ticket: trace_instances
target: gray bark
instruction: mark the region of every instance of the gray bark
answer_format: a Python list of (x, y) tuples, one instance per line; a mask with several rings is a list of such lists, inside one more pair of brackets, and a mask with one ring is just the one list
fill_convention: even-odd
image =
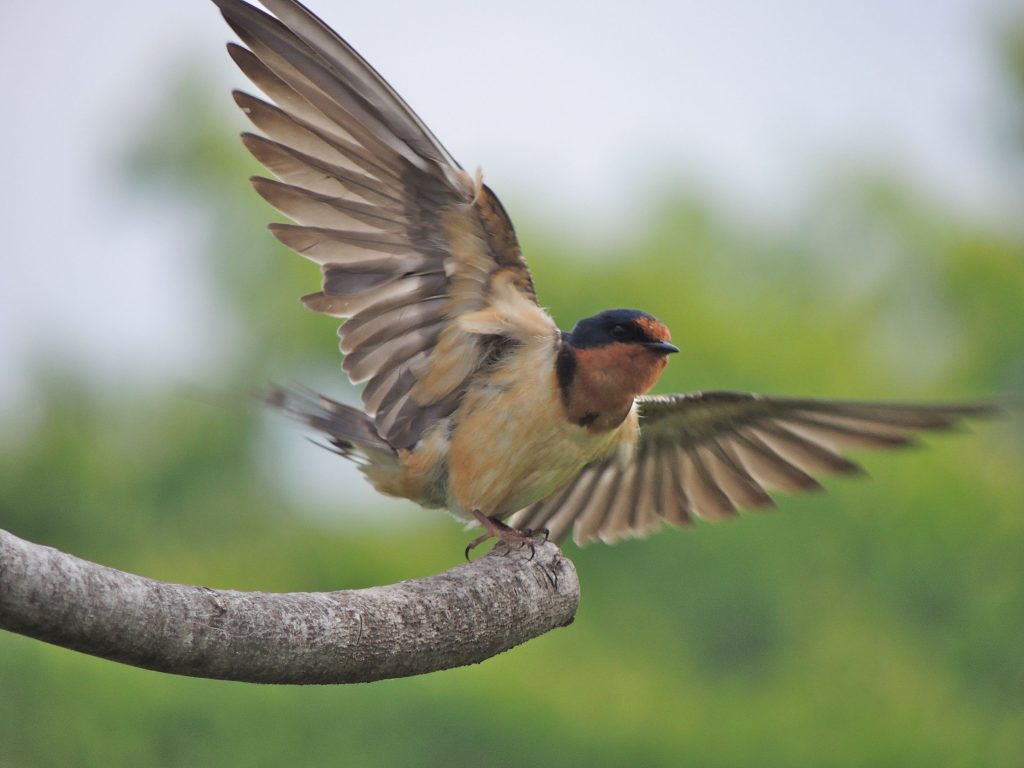
[(414, 675), (479, 662), (552, 629), (572, 623), (579, 600), (579, 585), (573, 564), (551, 543), (538, 544), (531, 560), (529, 547), (512, 551), (500, 544), (488, 554), (438, 575), (381, 587), (325, 593), (280, 593), (242, 592), (160, 582), (102, 566), (26, 541), (0, 529), (0, 628), (71, 649), (140, 667), (181, 675), (264, 683), (313, 684), (362, 682)]

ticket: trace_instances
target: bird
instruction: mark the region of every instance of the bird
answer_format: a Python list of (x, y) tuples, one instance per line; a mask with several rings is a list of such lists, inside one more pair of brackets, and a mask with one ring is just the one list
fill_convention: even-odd
[(478, 172), (465, 171), (396, 91), (347, 42), (297, 0), (261, 0), (268, 13), (240, 0), (212, 0), (242, 43), (228, 43), (228, 54), (266, 99), (235, 90), (233, 99), (259, 132), (241, 134), (248, 151), (277, 178), (253, 177), (254, 190), (294, 223), (272, 223), (269, 230), (282, 243), (321, 267), (321, 290), (301, 298), (307, 308), (343, 320), (338, 331), (344, 370), (353, 383), (363, 384), (361, 409), (308, 390), (271, 386), (266, 401), (321, 434), (327, 447), (355, 463), (378, 492), (447, 511), (484, 531), (465, 551), (492, 537), (520, 548), (542, 535), (559, 544), (571, 535), (578, 544), (645, 536), (662, 527), (733, 518), (742, 510), (774, 506), (772, 493), (821, 490), (816, 474), (861, 474), (861, 467), (844, 454), (850, 449), (885, 449), (909, 444), (920, 431), (942, 430), (995, 411), (993, 403), (914, 404), (783, 397), (728, 391), (649, 395), (677, 348), (666, 325), (647, 312), (625, 308), (605, 310), (562, 332), (540, 303), (508, 213)]

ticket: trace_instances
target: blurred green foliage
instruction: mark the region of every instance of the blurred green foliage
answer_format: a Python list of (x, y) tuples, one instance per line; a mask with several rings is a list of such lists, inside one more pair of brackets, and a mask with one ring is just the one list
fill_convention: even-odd
[[(276, 688), (170, 677), (100, 661), (9, 634), (0, 635), (0, 766), (219, 765), (498, 765), (1021, 766), (1024, 762), (1024, 482), (1019, 420), (978, 426), (974, 435), (931, 439), (928, 450), (864, 459), (875, 478), (867, 483), (831, 480), (828, 496), (783, 499), (780, 512), (747, 515), (741, 523), (662, 533), (647, 541), (569, 551), (580, 572), (584, 597), (576, 623), (474, 668), (356, 687)], [(584, 252), (561, 235), (530, 229), (528, 215), (517, 217), (542, 298), (563, 327), (604, 307), (638, 305), (670, 325), (681, 348), (659, 389), (742, 388), (792, 394), (931, 399), (1021, 391), (1024, 370), (1024, 234), (968, 219), (889, 176), (839, 181), (821, 190), (802, 219), (774, 228), (724, 214), (705, 201), (668, 191), (651, 196), (649, 217), (618, 244)], [(102, 391), (78, 371), (41, 372), (37, 421), (0, 446), (0, 525), (23, 537), (150, 577), (240, 589), (325, 590), (384, 583), (443, 570), (459, 561), (467, 534), (440, 513), (424, 513), (422, 526), (327, 525), (276, 482), (266, 466), (266, 417), (243, 403)], [(170, 99), (180, 107), (156, 117), (125, 166), (131, 183), (202, 220), (205, 262), (236, 336), (213, 380), (247, 393), (270, 378), (341, 382), (331, 321), (300, 310), (295, 298), (316, 288), (316, 270), (278, 247), (261, 228), (273, 215), (244, 184), (255, 171), (199, 76), (186, 77)], [(337, 514), (364, 500), (339, 481)]]

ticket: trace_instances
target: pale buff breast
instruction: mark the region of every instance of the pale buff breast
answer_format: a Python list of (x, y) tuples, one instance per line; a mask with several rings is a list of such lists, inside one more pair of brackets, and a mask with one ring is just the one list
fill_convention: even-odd
[(486, 384), (466, 394), (448, 449), (449, 509), (460, 517), (475, 508), (488, 515), (503, 517), (551, 494), (566, 484), (589, 462), (607, 455), (623, 442), (634, 442), (638, 431), (636, 414), (632, 411), (619, 428), (599, 433), (593, 433), (568, 421), (559, 393), (554, 371), (555, 346), (549, 342), (518, 350), (511, 363), (493, 373)]

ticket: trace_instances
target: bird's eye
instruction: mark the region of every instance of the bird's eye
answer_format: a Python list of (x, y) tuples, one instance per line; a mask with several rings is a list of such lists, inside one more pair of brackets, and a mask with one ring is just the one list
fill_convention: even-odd
[(610, 330), (610, 334), (612, 338), (617, 339), (624, 339), (628, 333), (624, 325), (618, 324), (613, 326)]

